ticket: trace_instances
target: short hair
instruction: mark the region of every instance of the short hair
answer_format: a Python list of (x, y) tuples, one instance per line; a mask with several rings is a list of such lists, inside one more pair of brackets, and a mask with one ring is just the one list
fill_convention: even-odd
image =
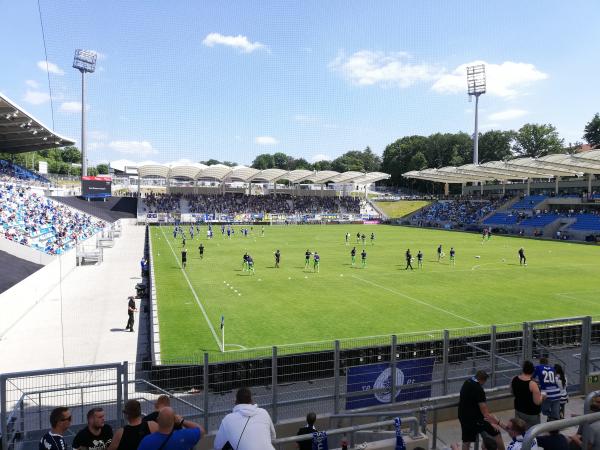
[(509, 420), (511, 423), (511, 428), (515, 431), (519, 433), (520, 435), (524, 435), (527, 430), (527, 423), (523, 420), (519, 418), (515, 417)]
[(316, 421), (316, 413), (312, 412), (309, 412), (306, 417), (307, 423), (308, 425), (313, 426)]
[(535, 369), (534, 364), (530, 361), (528, 360), (523, 363), (522, 370), (524, 374), (530, 375), (534, 373)]
[(247, 387), (243, 387), (239, 389), (238, 390), (236, 394), (236, 404), (252, 404), (252, 397), (250, 389), (246, 388)]
[(158, 397), (155, 402), (156, 405), (162, 405), (163, 407), (168, 406), (170, 406), (170, 396), (163, 394)]
[(541, 356), (539, 359), (540, 364), (548, 364), (548, 360), (547, 356)]
[(126, 401), (123, 412), (127, 415), (128, 418), (136, 418), (141, 416), (141, 405), (139, 401), (133, 399)]
[(486, 382), (489, 377), (489, 376), (486, 371), (482, 370), (478, 370), (475, 375), (475, 377), (478, 381), (482, 381)]
[(50, 423), (53, 428), (56, 427), (63, 417), (62, 417), (64, 412), (68, 411), (70, 409), (67, 407), (57, 407), (52, 410), (50, 414)]
[(87, 418), (88, 422), (97, 412), (102, 412), (104, 411), (102, 407), (94, 407), (87, 412)]

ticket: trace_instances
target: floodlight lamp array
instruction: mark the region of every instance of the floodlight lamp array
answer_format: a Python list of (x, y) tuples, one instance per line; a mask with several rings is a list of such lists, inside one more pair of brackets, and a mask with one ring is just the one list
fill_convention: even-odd
[(480, 65), (470, 66), (467, 67), (467, 73), (468, 95), (470, 96), (474, 95), (477, 96), (486, 93), (486, 80), (485, 65), (480, 63)]
[(80, 72), (93, 73), (95, 70), (97, 55), (95, 52), (81, 49), (76, 49), (74, 57), (73, 66), (71, 67), (78, 69)]

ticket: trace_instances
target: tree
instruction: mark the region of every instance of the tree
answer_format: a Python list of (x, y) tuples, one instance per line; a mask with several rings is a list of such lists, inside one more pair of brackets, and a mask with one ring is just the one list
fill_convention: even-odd
[(600, 145), (600, 114), (596, 113), (590, 122), (587, 123), (584, 129), (584, 133), (583, 137), (590, 145), (595, 147)]
[(536, 157), (544, 156), (550, 154), (563, 153), (563, 142), (554, 126), (550, 124), (524, 124), (518, 131), (515, 136), (515, 142), (513, 148), (516, 153), (521, 156)]
[(107, 164), (100, 164), (96, 166), (96, 167), (98, 174), (104, 175), (109, 173), (109, 168)]
[(479, 140), (479, 162), (484, 163), (494, 161), (510, 159), (513, 155), (513, 143), (515, 136), (515, 131), (510, 131), (490, 130), (480, 135)]
[(276, 152), (278, 153), (273, 154), (272, 159), (273, 159), (273, 163), (272, 167), (283, 170), (289, 170), (293, 163), (293, 158), (281, 152)]
[(60, 150), (61, 154), (61, 160), (65, 162), (72, 163), (81, 163), (81, 153), (78, 148), (73, 146), (69, 146), (64, 148), (65, 149)]
[(308, 161), (303, 158), (299, 158), (294, 160), (293, 166), (293, 170), (312, 170), (313, 168), (312, 166)]
[(332, 170), (332, 165), (331, 161), (326, 160), (322, 160), (316, 162), (312, 165), (314, 170), (320, 171), (327, 170)]
[(220, 164), (221, 164), (221, 162), (215, 159), (210, 159), (207, 161), (202, 161), (199, 163), (209, 166)]
[(269, 154), (259, 154), (254, 160), (251, 166), (251, 167), (259, 170), (263, 170), (274, 167), (274, 165), (273, 156)]
[(408, 170), (412, 171), (413, 170), (417, 170), (415, 171), (426, 169), (428, 165), (427, 159), (423, 153), (423, 152), (419, 151), (413, 155), (410, 160), (410, 162), (408, 166)]
[(91, 176), (97, 176), (99, 173), (98, 168), (96, 167), (88, 167), (88, 175)]

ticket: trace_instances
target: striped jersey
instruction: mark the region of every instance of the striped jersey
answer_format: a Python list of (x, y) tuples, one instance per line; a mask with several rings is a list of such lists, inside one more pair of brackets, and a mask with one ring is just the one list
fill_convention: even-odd
[(541, 365), (541, 364), (535, 367), (534, 377), (538, 382), (540, 386), (540, 390), (544, 393), (546, 393), (547, 399), (552, 400), (560, 400), (561, 394), (561, 390), (557, 383), (557, 376), (555, 371), (553, 367), (548, 365)]

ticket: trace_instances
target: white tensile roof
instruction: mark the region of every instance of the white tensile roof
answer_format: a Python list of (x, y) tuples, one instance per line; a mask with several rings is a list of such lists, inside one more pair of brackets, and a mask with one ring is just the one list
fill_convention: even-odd
[(587, 174), (600, 174), (600, 150), (594, 150), (578, 154), (555, 154), (537, 158), (517, 158), (505, 161), (494, 161), (478, 165), (470, 164), (456, 167), (450, 166), (437, 169), (426, 169), (418, 171), (410, 171), (401, 175), (406, 178), (418, 179), (452, 184), (457, 183), (517, 180), (548, 178), (567, 176), (583, 176)]
[(265, 182), (274, 182), (278, 180), (287, 180), (292, 183), (309, 182), (320, 184), (329, 182), (344, 183), (367, 184), (390, 178), (389, 174), (378, 172), (365, 173), (352, 171), (341, 173), (334, 171), (322, 171), (296, 170), (288, 171), (280, 169), (273, 169), (259, 170), (244, 166), (231, 167), (220, 164), (209, 166), (201, 164), (176, 164), (172, 165), (147, 162), (138, 164), (138, 173), (141, 178), (149, 177), (172, 178), (184, 178), (193, 180), (208, 179), (220, 181)]

